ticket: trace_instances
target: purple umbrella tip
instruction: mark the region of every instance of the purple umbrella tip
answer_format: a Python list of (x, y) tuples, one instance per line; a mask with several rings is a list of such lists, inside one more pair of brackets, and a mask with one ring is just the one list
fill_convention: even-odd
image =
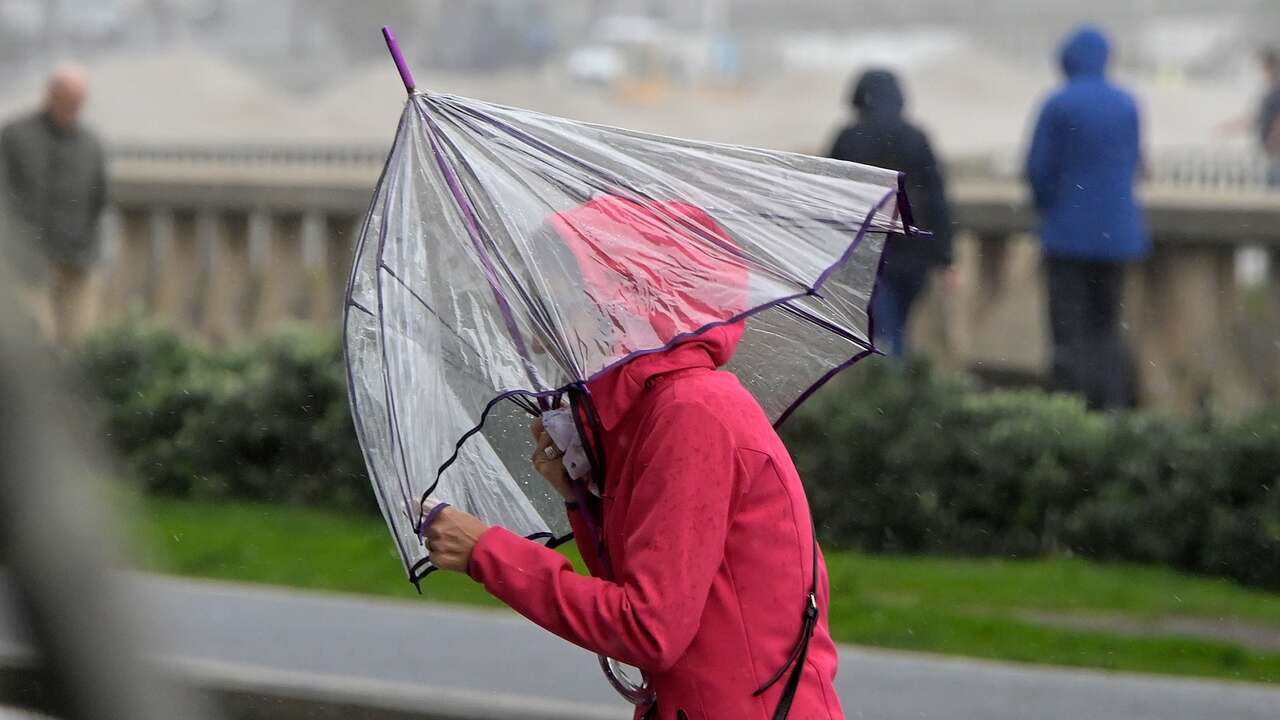
[(413, 93), (416, 87), (415, 81), (404, 57), (394, 33), (390, 26), (382, 26), (382, 33), (390, 53), (408, 93)]

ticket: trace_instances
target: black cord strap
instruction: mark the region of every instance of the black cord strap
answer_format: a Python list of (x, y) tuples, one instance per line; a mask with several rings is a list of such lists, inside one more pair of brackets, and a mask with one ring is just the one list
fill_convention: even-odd
[(819, 615), (817, 596), (819, 565), (818, 545), (815, 526), (812, 544), (813, 554), (812, 582), (804, 612), (801, 633), (796, 645), (785, 664), (763, 685), (753, 693), (753, 697), (758, 697), (779, 681), (790, 667), (790, 673), (772, 720), (785, 720), (788, 716), (804, 671), (810, 642), (815, 631)]

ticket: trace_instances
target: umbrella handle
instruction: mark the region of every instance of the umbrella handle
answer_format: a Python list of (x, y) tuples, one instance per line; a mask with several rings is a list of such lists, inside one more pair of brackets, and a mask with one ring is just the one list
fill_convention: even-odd
[(383, 26), (381, 30), (389, 51), (395, 64), (408, 94), (412, 94), (417, 87), (392, 29), (388, 26)]
[(604, 655), (598, 655), (600, 667), (611, 685), (624, 699), (636, 706), (648, 705), (654, 702), (656, 696), (647, 676), (641, 671), (641, 678), (638, 682), (629, 676), (623, 668), (622, 664), (615, 660)]

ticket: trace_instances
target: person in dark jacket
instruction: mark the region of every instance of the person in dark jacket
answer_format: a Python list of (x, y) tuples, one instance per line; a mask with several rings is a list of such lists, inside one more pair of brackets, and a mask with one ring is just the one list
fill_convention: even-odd
[(58, 344), (67, 345), (85, 330), (93, 310), (91, 271), (98, 254), (98, 225), (106, 200), (106, 176), (103, 150), (94, 135), (80, 123), (79, 115), (88, 90), (83, 69), (66, 65), (51, 76), (44, 108), (0, 128), (0, 201), (7, 201), (6, 214), (14, 237), (9, 242), (10, 262), (22, 265), (17, 274), (33, 287), (24, 288), (39, 319)]
[(1129, 93), (1109, 82), (1105, 75), (1110, 49), (1106, 36), (1099, 29), (1087, 25), (1071, 33), (1061, 48), (1061, 61), (1067, 82), (1043, 103), (1026, 161), (1026, 175), (1040, 219), (1040, 234), (1046, 261), (1049, 313), (1052, 342), (1052, 385), (1055, 390), (1083, 394), (1092, 408), (1112, 408), (1133, 404), (1126, 352), (1120, 332), (1120, 310), (1126, 265), (1145, 257), (1151, 249), (1143, 215), (1135, 191), (1141, 167), (1139, 106)]
[(907, 237), (895, 234), (889, 238), (872, 303), (872, 315), (877, 339), (887, 342), (892, 355), (901, 356), (906, 352), (906, 331), (911, 308), (926, 287), (932, 269), (950, 266), (952, 259), (951, 223), (942, 169), (924, 132), (904, 117), (905, 98), (895, 74), (883, 69), (865, 71), (854, 84), (851, 100), (857, 116), (855, 121), (840, 131), (829, 153), (832, 158), (905, 172), (907, 193), (916, 224), (933, 236)]
[(1280, 186), (1280, 49), (1268, 48), (1261, 53), (1261, 61), (1267, 84), (1267, 90), (1262, 100), (1256, 120), (1256, 130), (1260, 145), (1270, 160), (1270, 166), (1268, 174), (1268, 184), (1272, 186)]

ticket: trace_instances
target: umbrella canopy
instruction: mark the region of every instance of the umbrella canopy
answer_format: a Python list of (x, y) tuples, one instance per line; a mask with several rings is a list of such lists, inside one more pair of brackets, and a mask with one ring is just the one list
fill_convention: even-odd
[(417, 533), (422, 499), (428, 495), (525, 536), (553, 544), (569, 536), (562, 502), (531, 469), (528, 416), (570, 399), (591, 422), (590, 382), (641, 354), (664, 350), (717, 328), (741, 335), (729, 365), (777, 424), (834, 372), (873, 350), (868, 305), (886, 235), (912, 230), (898, 174), (892, 171), (788, 153), (684, 140), (590, 124), (444, 94), (411, 92), (356, 249), (346, 306), (345, 343), (354, 417), (375, 490), (411, 579), (416, 582), (433, 568)]

